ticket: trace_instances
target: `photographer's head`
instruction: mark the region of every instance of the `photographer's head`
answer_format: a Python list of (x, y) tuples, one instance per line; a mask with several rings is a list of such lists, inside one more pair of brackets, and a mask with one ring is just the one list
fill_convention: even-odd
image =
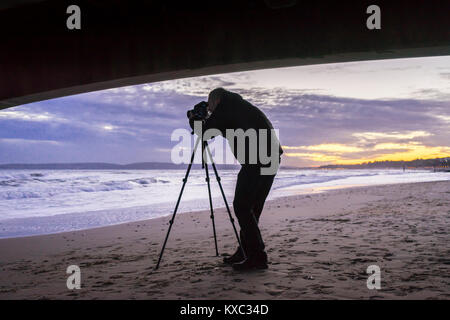
[(227, 91), (225, 89), (221, 88), (216, 88), (209, 93), (208, 100), (208, 110), (211, 114), (212, 113), (220, 102), (224, 94), (226, 94)]

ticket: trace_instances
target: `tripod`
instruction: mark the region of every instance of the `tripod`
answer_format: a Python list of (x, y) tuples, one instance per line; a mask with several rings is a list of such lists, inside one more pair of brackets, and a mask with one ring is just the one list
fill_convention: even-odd
[[(218, 184), (232, 225), (237, 239), (243, 255), (245, 258), (245, 254), (242, 248), (241, 242), (237, 231), (234, 222), (230, 209), (223, 190), (220, 178), (207, 142), (208, 141), (202, 141), (202, 166), (205, 170), (206, 177), (205, 179), (207, 183), (208, 189), (209, 200), (210, 208), (210, 217), (212, 221), (214, 240), (215, 244), (216, 256), (219, 256), (218, 250), (213, 208), (212, 201), (210, 185), (209, 173), (207, 161), (208, 156), (209, 156)], [(192, 166), (196, 151), (200, 142), (201, 138), (198, 137), (195, 144), (188, 167), (186, 172), (178, 199), (171, 219), (169, 222), (169, 226), (159, 258), (155, 270), (158, 269), (160, 264), (171, 229), (173, 224), (184, 189)]]

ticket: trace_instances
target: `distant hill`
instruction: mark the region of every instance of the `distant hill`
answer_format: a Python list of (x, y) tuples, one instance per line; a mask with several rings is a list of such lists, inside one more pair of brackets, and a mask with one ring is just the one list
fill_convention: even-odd
[(434, 159), (418, 159), (410, 161), (380, 161), (368, 162), (359, 164), (351, 165), (327, 165), (318, 167), (321, 169), (332, 169), (336, 168), (347, 169), (363, 169), (372, 168), (376, 169), (383, 168), (427, 168), (449, 168), (450, 164), (450, 158), (436, 158)]
[[(44, 163), (32, 164), (28, 163), (8, 164), (0, 164), (0, 169), (16, 169), (45, 170), (178, 170), (185, 170), (188, 164), (183, 164), (177, 165), (172, 163), (158, 162), (141, 162), (122, 165), (118, 164), (97, 162), (81, 163)], [(281, 169), (286, 170), (327, 169), (341, 169), (394, 168), (420, 168), (446, 168), (450, 169), (450, 158), (438, 158), (434, 159), (419, 159), (411, 161), (378, 161), (352, 165), (328, 165), (317, 167), (298, 167), (282, 166)], [(240, 165), (215, 164), (219, 170), (233, 170), (240, 169)], [(191, 167), (195, 170), (201, 168), (201, 164), (195, 164)]]
[[(16, 169), (49, 170), (125, 170), (139, 170), (160, 169), (165, 170), (184, 169), (188, 168), (186, 164), (177, 165), (172, 163), (152, 162), (133, 163), (124, 165), (108, 163), (101, 163), (90, 162), (86, 163), (52, 163), (30, 164), (6, 164), (0, 165), (0, 169)], [(224, 165), (216, 164), (217, 168), (222, 170), (233, 169), (237, 169), (240, 167), (236, 165)], [(201, 164), (194, 164), (192, 169), (197, 169), (201, 168)]]
[[(109, 163), (95, 162), (88, 162), (86, 163), (51, 163), (29, 164), (6, 164), (0, 165), (0, 169), (12, 169), (49, 170), (153, 170), (172, 170), (181, 169), (185, 170), (188, 166), (185, 164), (177, 165), (172, 163), (156, 162), (141, 162), (122, 165)], [(233, 170), (240, 169), (240, 165), (216, 164), (217, 169), (224, 170)], [(310, 169), (312, 168), (283, 167), (282, 168), (286, 170)], [(201, 168), (201, 164), (195, 164), (191, 167), (195, 170)]]

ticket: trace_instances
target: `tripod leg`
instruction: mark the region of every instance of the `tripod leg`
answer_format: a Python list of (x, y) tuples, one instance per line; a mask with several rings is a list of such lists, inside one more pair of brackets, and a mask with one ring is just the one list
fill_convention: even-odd
[(234, 219), (231, 213), (223, 188), (221, 183), (221, 179), (218, 173), (217, 169), (213, 160), (213, 158), (208, 145), (206, 141), (205, 143), (205, 148), (207, 151), (207, 155), (208, 153), (216, 178), (216, 179), (219, 185), (222, 196), (224, 200), (229, 217), (234, 230), (235, 235), (244, 258), (246, 257), (240, 238), (234, 223)]
[(176, 215), (181, 198), (191, 169), (196, 151), (201, 138), (197, 138), (194, 149), (192, 153), (190, 163), (188, 166), (185, 176), (183, 180), (183, 184), (175, 207), (173, 215), (170, 221), (168, 222), (170, 223), (169, 228), (167, 232), (163, 246), (161, 251), (159, 257), (155, 270), (159, 268), (160, 263), (171, 229)]
[[(209, 174), (207, 160), (206, 156), (204, 160), (204, 165), (206, 177), (205, 179), (207, 183), (209, 199), (210, 207), (210, 213), (211, 213), (210, 217), (212, 221), (213, 230), (215, 245), (216, 252), (216, 256), (218, 256), (219, 255), (218, 250), (217, 240), (216, 233), (214, 217), (213, 209), (211, 192)], [(204, 146), (206, 146), (206, 142), (204, 142)], [(204, 147), (203, 150), (205, 149)]]

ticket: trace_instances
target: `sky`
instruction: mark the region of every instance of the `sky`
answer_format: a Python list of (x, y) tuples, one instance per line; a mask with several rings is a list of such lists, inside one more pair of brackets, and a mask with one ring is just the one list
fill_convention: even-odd
[(263, 111), (279, 131), (279, 137), (285, 151), (282, 164), (290, 166), (317, 166), (331, 164), (350, 164), (381, 160), (410, 160), (450, 156), (450, 56), (384, 60), (314, 65), (222, 74), (130, 86), (87, 93), (32, 103), (0, 111), (0, 163), (106, 162), (123, 164), (148, 161), (171, 162), (171, 150), (178, 144), (170, 139), (173, 131), (180, 128), (190, 129), (186, 119), (186, 111), (201, 100), (207, 100), (208, 92), (217, 87), (222, 87), (240, 94)]

